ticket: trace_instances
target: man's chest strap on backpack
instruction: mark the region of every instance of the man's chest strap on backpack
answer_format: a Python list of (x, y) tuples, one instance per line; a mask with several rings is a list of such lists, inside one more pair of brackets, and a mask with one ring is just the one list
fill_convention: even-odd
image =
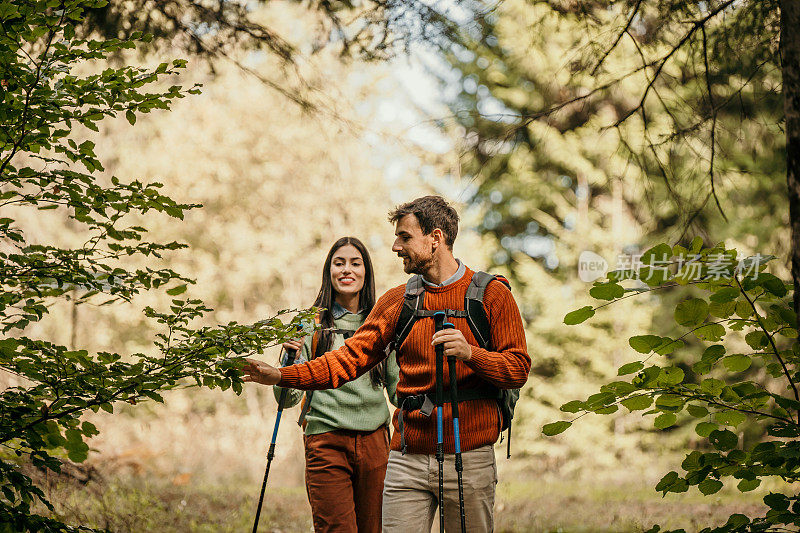
[[(404, 412), (409, 411), (419, 411), (425, 416), (430, 416), (435, 407), (434, 399), (434, 393), (411, 395), (398, 395), (399, 402), (398, 417), (398, 424), (401, 437), (401, 453), (405, 454), (407, 449), (404, 431)], [(458, 392), (458, 403), (481, 399), (486, 399), (497, 400), (499, 397), (499, 390), (493, 387), (488, 386), (475, 389), (463, 389)], [(451, 403), (450, 391), (448, 390), (443, 393), (443, 404), (447, 404)]]
[(413, 315), (418, 318), (429, 317), (433, 317), (437, 313), (443, 313), (449, 318), (453, 317), (460, 318), (467, 318), (469, 315), (466, 310), (454, 310), (450, 309), (438, 310), (433, 310), (415, 309)]

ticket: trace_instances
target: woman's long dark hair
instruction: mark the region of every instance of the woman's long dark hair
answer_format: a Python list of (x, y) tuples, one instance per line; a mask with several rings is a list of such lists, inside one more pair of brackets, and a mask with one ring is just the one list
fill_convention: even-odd
[[(361, 254), (365, 270), (364, 284), (360, 292), (359, 301), (359, 312), (368, 315), (375, 303), (375, 287), (372, 262), (368, 250), (360, 240), (354, 237), (342, 237), (334, 243), (329, 251), (322, 270), (322, 282), (317, 298), (313, 305), (322, 309), (319, 319), (322, 328), (315, 352), (312, 356), (317, 357), (330, 350), (333, 339), (334, 320), (332, 311), (336, 296), (331, 279), (331, 264), (335, 252), (342, 247), (348, 245), (354, 246)], [(385, 362), (381, 362), (370, 371), (370, 376), (374, 385), (381, 386), (385, 384)]]

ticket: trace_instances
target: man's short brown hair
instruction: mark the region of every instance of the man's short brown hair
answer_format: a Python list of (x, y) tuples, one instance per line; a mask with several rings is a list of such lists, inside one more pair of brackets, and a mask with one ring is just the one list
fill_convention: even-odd
[(388, 214), (389, 222), (394, 223), (407, 215), (412, 214), (416, 217), (424, 234), (429, 235), (437, 228), (442, 229), (447, 247), (452, 250), (453, 244), (458, 232), (459, 217), (455, 209), (446, 202), (441, 196), (429, 195), (412, 200), (397, 207)]

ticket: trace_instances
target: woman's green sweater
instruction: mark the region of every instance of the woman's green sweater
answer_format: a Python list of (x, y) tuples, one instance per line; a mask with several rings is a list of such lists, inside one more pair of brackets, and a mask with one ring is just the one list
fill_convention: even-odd
[[(347, 383), (336, 389), (314, 391), (311, 407), (306, 416), (307, 424), (305, 430), (305, 435), (313, 435), (341, 429), (372, 431), (390, 422), (390, 416), (383, 387), (373, 385), (369, 371), (355, 380)], [(346, 330), (355, 330), (363, 324), (366, 316), (360, 313), (356, 314), (347, 311), (337, 305), (334, 314), (334, 324), (337, 329)], [(385, 380), (387, 393), (391, 402), (396, 405), (396, 390), (399, 374), (399, 369), (393, 352), (387, 359)], [(288, 388), (284, 408), (299, 404), (304, 391)], [(310, 359), (312, 336), (307, 335), (295, 363), (303, 362)], [(331, 350), (341, 347), (344, 343), (344, 335), (336, 333), (333, 337)], [(282, 389), (276, 386), (272, 388), (277, 400)]]

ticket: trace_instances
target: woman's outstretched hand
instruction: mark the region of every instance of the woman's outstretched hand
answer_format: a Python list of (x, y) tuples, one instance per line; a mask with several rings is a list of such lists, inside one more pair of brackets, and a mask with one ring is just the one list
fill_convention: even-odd
[(285, 351), (298, 351), (301, 349), (303, 342), (303, 336), (301, 338), (285, 342), (281, 345)]
[(244, 373), (243, 382), (253, 382), (268, 385), (275, 385), (281, 380), (281, 374), (280, 370), (262, 361), (249, 358), (244, 359), (247, 363), (243, 369)]

